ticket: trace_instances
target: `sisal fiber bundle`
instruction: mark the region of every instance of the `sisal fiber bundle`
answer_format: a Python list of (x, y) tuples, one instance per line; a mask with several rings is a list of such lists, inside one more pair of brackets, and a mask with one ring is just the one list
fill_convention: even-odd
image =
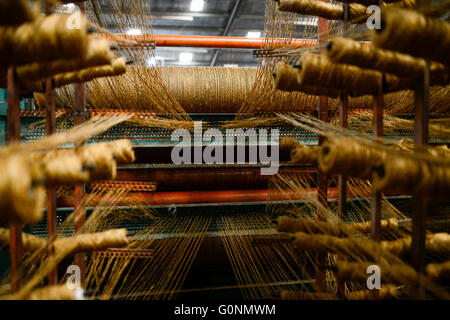
[(395, 8), (387, 8), (382, 11), (382, 28), (373, 33), (373, 41), (376, 46), (389, 50), (398, 51), (419, 57), (441, 62), (448, 66), (450, 65), (450, 24), (444, 21), (427, 17), (419, 13), (412, 10)]
[[(313, 0), (278, 0), (278, 9), (281, 11), (293, 12), (298, 14), (307, 15), (318, 16), (330, 20), (338, 20), (342, 19), (344, 14), (344, 10), (342, 6), (321, 1)], [(349, 18), (352, 20), (360, 17), (366, 15), (366, 6), (356, 3), (350, 3), (349, 6)]]
[(82, 163), (86, 166), (91, 167), (90, 172), (90, 180), (113, 180), (116, 178), (117, 172), (116, 173), (117, 166), (112, 149), (108, 145), (107, 143), (100, 143), (86, 146), (84, 146), (78, 149), (76, 153), (81, 159)]
[(37, 289), (31, 292), (26, 298), (26, 300), (78, 300), (83, 299), (81, 296), (80, 298), (76, 288), (71, 288), (66, 284), (56, 286), (50, 286), (42, 288)]
[(380, 165), (387, 156), (385, 151), (378, 149), (369, 147), (351, 139), (344, 139), (328, 139), (320, 148), (318, 159), (318, 163), (321, 170), (328, 172), (343, 174), (350, 177), (371, 178), (372, 168), (374, 166)]
[[(302, 71), (299, 74), (298, 81), (301, 86), (324, 87), (345, 91), (354, 96), (368, 94), (373, 95), (380, 91), (382, 73), (373, 70), (363, 69), (350, 65), (332, 63), (326, 56), (314, 54), (307, 52), (300, 58), (299, 63)], [(406, 79), (397, 77), (391, 74), (385, 74), (385, 81), (384, 92), (391, 92), (403, 90), (413, 87), (413, 81)]]
[[(426, 237), (426, 250), (432, 252), (440, 253), (445, 254), (450, 251), (450, 234), (446, 233), (437, 233), (433, 234), (428, 234)], [(409, 253), (411, 249), (411, 245), (412, 241), (411, 237), (407, 237), (391, 241), (382, 241), (380, 244), (383, 249), (388, 251), (397, 255), (404, 255)]]
[[(38, 18), (32, 22), (25, 23), (17, 27), (0, 27), (0, 67), (24, 65), (35, 62), (47, 62), (58, 59), (75, 59), (85, 56), (88, 42), (88, 22), (84, 15), (78, 12), (71, 15), (55, 14)], [(76, 27), (73, 26), (76, 21)]]
[(323, 87), (317, 87), (312, 86), (308, 87), (301, 86), (298, 82), (298, 74), (299, 70), (294, 67), (287, 64), (283, 62), (279, 62), (275, 65), (274, 74), (273, 72), (274, 80), (274, 88), (278, 90), (287, 91), (300, 91), (308, 94), (315, 95), (324, 95), (335, 98), (339, 97), (340, 95), (339, 91), (333, 90)]
[(437, 263), (431, 263), (426, 266), (426, 272), (428, 276), (432, 279), (436, 281), (446, 281), (450, 279), (450, 260), (445, 262), (441, 264)]
[[(398, 230), (398, 220), (394, 218), (391, 218), (387, 219), (382, 219), (380, 222), (380, 229), (391, 233)], [(361, 232), (366, 234), (371, 232), (371, 224), (370, 220), (365, 222), (361, 222), (351, 223), (350, 226), (360, 231)]]
[(113, 229), (102, 232), (81, 234), (80, 234), (67, 238), (59, 238), (51, 244), (56, 256), (67, 256), (82, 252), (87, 252), (112, 248), (118, 248), (126, 246), (128, 244), (127, 231), (126, 229)]
[(18, 25), (23, 23), (32, 21), (38, 17), (39, 13), (39, 6), (35, 4), (31, 5), (28, 0), (2, 0), (0, 3), (0, 25)]
[[(110, 65), (106, 65), (88, 68), (77, 71), (54, 75), (53, 80), (53, 84), (56, 88), (75, 83), (82, 83), (90, 81), (96, 78), (115, 76), (121, 75), (125, 73), (127, 69), (126, 66), (126, 59), (123, 57), (114, 59)], [(29, 91), (38, 92), (45, 92), (45, 83), (42, 81), (35, 81), (35, 82), (23, 84), (24, 89)]]
[(219, 112), (228, 113), (235, 112), (242, 103), (250, 90), (255, 79), (255, 70), (251, 68), (195, 67), (167, 67), (161, 68), (162, 79), (167, 86), (171, 95), (175, 97), (187, 113), (204, 113)]
[(37, 223), (42, 217), (43, 209), (45, 202), (45, 189), (38, 181), (42, 179), (40, 175), (32, 165), (31, 161), (22, 155), (11, 155), (6, 155), (0, 162), (0, 226), (10, 221), (14, 221), (22, 224)]
[[(354, 223), (344, 224), (346, 223), (340, 223), (336, 224), (328, 222), (309, 219), (297, 219), (286, 217), (279, 217), (277, 220), (277, 231), (291, 233), (301, 232), (309, 234), (324, 234), (337, 237), (343, 237), (360, 233), (364, 233), (366, 234), (370, 232), (370, 222)], [(393, 231), (398, 229), (398, 221), (393, 218), (389, 219), (385, 219), (381, 220), (381, 229), (385, 231)]]
[(299, 145), (292, 150), (290, 155), (291, 157), (291, 163), (302, 164), (306, 164), (317, 165), (318, 158), (319, 152), (319, 147), (317, 146), (307, 146)]
[(402, 156), (390, 156), (385, 158), (382, 164), (373, 171), (373, 183), (376, 190), (383, 192), (389, 191), (396, 193), (400, 193), (404, 192), (408, 193), (423, 192), (431, 196), (446, 196), (450, 187), (450, 166), (442, 164), (432, 164), (427, 161), (422, 161)]
[(90, 81), (96, 78), (114, 76), (120, 75), (126, 73), (126, 58), (121, 57), (113, 60), (110, 65), (93, 67), (74, 72), (72, 72), (60, 75), (56, 75), (54, 78), (55, 87), (60, 87), (68, 84), (77, 83), (81, 83)]
[(135, 155), (130, 141), (126, 139), (121, 139), (113, 142), (108, 143), (108, 145), (112, 151), (117, 164), (121, 165), (122, 164), (126, 164), (131, 163), (135, 161)]
[(24, 66), (18, 67), (16, 71), (19, 82), (24, 83), (56, 75), (62, 73), (71, 72), (87, 68), (111, 64), (115, 58), (115, 54), (110, 49), (111, 45), (109, 41), (102, 39), (90, 39), (88, 43), (86, 55), (73, 60), (60, 60), (44, 63), (37, 62)]
[(57, 155), (51, 154), (55, 151), (53, 151), (43, 157), (41, 161), (41, 165), (42, 171), (45, 177), (45, 183), (47, 187), (66, 185), (71, 185), (87, 183), (90, 179), (90, 173), (83, 165), (82, 159), (72, 152), (57, 152)]
[[(327, 54), (331, 61), (335, 63), (354, 65), (364, 69), (372, 69), (388, 73), (394, 74), (400, 77), (419, 77), (423, 76), (426, 66), (426, 61), (420, 58), (416, 58), (409, 55), (393, 51), (380, 49), (374, 46), (365, 45), (357, 41), (345, 38), (337, 37), (330, 41), (327, 46)], [(449, 81), (448, 75), (448, 70), (443, 64), (435, 62), (431, 62), (430, 69), (430, 83), (433, 85), (446, 85)]]
[(294, 236), (292, 244), (294, 248), (305, 251), (316, 251), (324, 254), (329, 252), (346, 255), (353, 255), (357, 254), (366, 258), (371, 258), (375, 259), (387, 252), (381, 248), (377, 243), (371, 240), (358, 237), (359, 238), (341, 238), (329, 235), (313, 234), (309, 234), (302, 232), (298, 232), (293, 235)]
[[(396, 286), (392, 285), (383, 285), (378, 291), (377, 289), (378, 298), (381, 299), (393, 299), (398, 297), (399, 293)], [(368, 300), (373, 299), (373, 291), (369, 290), (365, 290), (361, 291), (357, 291), (349, 292), (345, 294), (345, 299), (350, 300)]]
[[(47, 242), (45, 239), (23, 232), (22, 233), (22, 243), (24, 252), (37, 252), (43, 249), (47, 246)], [(10, 242), (10, 229), (0, 228), (0, 247), (7, 247)]]

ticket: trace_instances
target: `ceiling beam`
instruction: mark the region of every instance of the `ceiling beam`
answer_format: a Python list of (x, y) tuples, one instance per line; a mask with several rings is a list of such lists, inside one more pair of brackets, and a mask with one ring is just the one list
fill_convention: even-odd
[[(222, 36), (228, 36), (230, 32), (232, 26), (235, 20), (236, 16), (243, 1), (244, 0), (236, 0), (230, 15), (226, 26), (224, 31), (223, 32)], [(218, 50), (216, 50), (210, 64), (210, 66), (214, 66), (219, 56), (220, 52), (219, 48)]]

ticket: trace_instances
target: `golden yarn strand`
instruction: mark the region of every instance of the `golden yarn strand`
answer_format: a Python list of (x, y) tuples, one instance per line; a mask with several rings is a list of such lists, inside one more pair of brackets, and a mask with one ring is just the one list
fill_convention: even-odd
[[(420, 77), (424, 74), (426, 63), (425, 59), (416, 58), (409, 55), (387, 50), (380, 49), (374, 46), (365, 45), (360, 42), (345, 38), (338, 37), (331, 40), (327, 46), (327, 54), (332, 62), (340, 64), (350, 64), (365, 69), (372, 69), (388, 73), (394, 74), (400, 77)], [(436, 84), (444, 85), (449, 83), (449, 75), (448, 70), (443, 64), (435, 62), (431, 62), (430, 69), (430, 85), (438, 85)]]
[[(380, 90), (382, 73), (378, 71), (363, 69), (351, 65), (337, 64), (332, 63), (326, 56), (313, 54), (306, 52), (299, 61), (301, 70), (298, 76), (298, 81), (301, 86), (325, 87), (348, 92), (351, 95), (375, 94)], [(407, 89), (413, 87), (413, 81), (406, 79), (397, 77), (391, 74), (385, 74), (385, 85), (384, 92), (393, 92)]]
[(448, 66), (450, 65), (450, 29), (450, 24), (444, 21), (427, 17), (420, 13), (411, 10), (395, 8), (387, 8), (382, 10), (382, 29), (373, 33), (372, 38), (374, 44), (379, 47), (384, 49), (403, 52), (414, 56), (441, 62)]
[[(75, 59), (85, 56), (88, 42), (87, 24), (88, 26), (87, 18), (78, 12), (71, 15), (55, 14), (40, 17), (32, 22), (25, 23), (17, 27), (13, 26), (4, 27), (0, 27), (0, 67), (14, 66), (18, 66), (35, 62), (48, 62), (57, 59)], [(75, 21), (80, 24), (77, 28), (72, 27)]]

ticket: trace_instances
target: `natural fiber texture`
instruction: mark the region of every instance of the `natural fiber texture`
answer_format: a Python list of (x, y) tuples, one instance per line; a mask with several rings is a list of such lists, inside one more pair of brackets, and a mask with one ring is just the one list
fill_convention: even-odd
[(26, 300), (77, 300), (76, 293), (76, 289), (69, 288), (66, 283), (62, 285), (54, 286), (50, 286), (42, 288), (37, 289), (33, 291), (27, 296)]
[(373, 33), (373, 42), (378, 47), (390, 50), (398, 51), (416, 56), (441, 62), (448, 66), (450, 65), (450, 25), (444, 21), (427, 17), (419, 13), (412, 10), (393, 8), (387, 8), (382, 11), (382, 29)]
[(440, 264), (438, 263), (431, 263), (426, 266), (426, 272), (427, 274), (432, 280), (437, 281), (446, 281), (450, 279), (450, 261), (446, 261), (446, 262)]
[(116, 173), (117, 166), (112, 149), (110, 147), (107, 143), (101, 143), (82, 147), (77, 151), (77, 155), (81, 158), (82, 162), (85, 166), (92, 166), (92, 169), (90, 169), (90, 180), (113, 180), (116, 178), (117, 172)]
[(301, 145), (294, 148), (291, 152), (291, 161), (292, 163), (301, 164), (310, 164), (316, 166), (317, 164), (319, 153), (319, 147), (317, 146), (305, 146)]
[(135, 155), (130, 141), (125, 139), (120, 139), (122, 140), (117, 140), (113, 142), (108, 143), (108, 145), (112, 151), (116, 161), (119, 165), (131, 163), (135, 161)]
[(122, 57), (116, 59), (112, 61), (111, 65), (95, 67), (89, 68), (75, 72), (55, 76), (54, 81), (55, 87), (60, 87), (68, 84), (75, 83), (81, 83), (90, 81), (96, 78), (114, 76), (120, 75), (126, 73), (126, 59)]
[(311, 86), (309, 87), (301, 86), (298, 82), (298, 76), (299, 70), (294, 67), (287, 64), (283, 62), (280, 62), (275, 65), (274, 74), (273, 72), (274, 80), (274, 88), (278, 90), (287, 91), (300, 91), (308, 94), (315, 95), (324, 95), (335, 98), (339, 97), (340, 95), (339, 91), (329, 89), (325, 87), (315, 87)]
[[(370, 222), (352, 223), (344, 224), (346, 223), (333, 223), (317, 220), (299, 218), (301, 219), (296, 219), (285, 217), (279, 217), (277, 220), (277, 231), (291, 233), (301, 232), (309, 234), (324, 234), (337, 237), (344, 237), (364, 233), (366, 234), (370, 232)], [(398, 229), (398, 223), (396, 219), (392, 218), (390, 219), (385, 219), (381, 220), (381, 229), (388, 232), (394, 231)]]
[[(447, 254), (450, 250), (450, 234), (446, 233), (427, 234), (426, 240), (426, 244), (425, 246), (427, 251), (439, 253), (443, 254)], [(410, 236), (393, 241), (381, 241), (381, 247), (386, 250), (397, 255), (404, 255), (410, 252), (411, 248), (411, 244), (412, 240)]]
[(66, 256), (81, 252), (87, 252), (107, 249), (108, 248), (118, 248), (126, 246), (128, 244), (127, 231), (126, 229), (115, 229), (96, 233), (79, 234), (68, 238), (60, 238), (53, 242), (52, 247), (56, 256)]
[[(384, 285), (378, 290), (377, 291), (377, 298), (380, 299), (392, 299), (397, 298), (399, 294), (396, 286), (390, 285)], [(373, 290), (365, 290), (363, 291), (359, 291), (349, 292), (345, 294), (345, 299), (350, 300), (366, 300), (373, 299), (374, 294)]]
[(39, 7), (33, 3), (33, 5), (30, 5), (30, 1), (26, 0), (2, 0), (0, 3), (0, 25), (18, 25), (23, 23), (32, 21), (32, 20), (36, 19), (39, 13)]
[(20, 83), (25, 83), (63, 73), (71, 72), (83, 69), (104, 65), (108, 65), (112, 63), (116, 55), (109, 49), (111, 45), (109, 41), (101, 39), (91, 39), (88, 43), (86, 56), (70, 60), (58, 60), (46, 63), (41, 63), (37, 62), (29, 65), (18, 67), (16, 71)]
[[(22, 234), (22, 244), (24, 252), (37, 252), (43, 249), (47, 246), (47, 240), (24, 232)], [(0, 247), (7, 247), (9, 246), (10, 238), (10, 229), (0, 228)]]
[(409, 193), (413, 193), (417, 192), (424, 193), (434, 197), (447, 196), (450, 185), (450, 166), (442, 164), (432, 163), (402, 156), (392, 156), (386, 157), (383, 162), (373, 174), (374, 179), (373, 184), (377, 191), (400, 193), (404, 192)]
[[(345, 38), (338, 37), (331, 40), (327, 46), (327, 54), (331, 61), (335, 63), (355, 65), (361, 68), (372, 69), (388, 73), (394, 74), (400, 77), (418, 77), (423, 76), (426, 66), (426, 60), (413, 57), (409, 55), (387, 50), (380, 49), (371, 45), (365, 45), (360, 42)], [(435, 62), (431, 62), (430, 69), (430, 82), (433, 86), (439, 84), (444, 85), (449, 82), (449, 76), (447, 68), (443, 64)]]
[(243, 102), (255, 79), (255, 74), (253, 68), (193, 67), (167, 67), (161, 68), (162, 78), (170, 92), (178, 101), (185, 111), (189, 113), (209, 113), (212, 109), (215, 112), (234, 112)]
[(82, 159), (75, 154), (70, 150), (56, 150), (42, 156), (38, 154), (36, 157), (36, 163), (39, 167), (45, 178), (45, 183), (48, 187), (64, 185), (68, 185), (83, 184), (89, 182), (90, 178), (90, 173), (84, 165)]
[[(339, 20), (343, 18), (344, 10), (341, 5), (333, 4), (321, 1), (313, 0), (280, 0), (277, 8), (281, 11), (286, 11), (304, 15), (308, 15), (317, 16), (330, 20)], [(349, 6), (349, 18), (352, 20), (360, 17), (366, 15), (366, 7), (363, 5), (355, 3), (351, 3)]]
[[(372, 148), (350, 139), (329, 139), (321, 146), (318, 159), (320, 169), (326, 172), (338, 173), (353, 177), (366, 178), (370, 178), (374, 166), (379, 166), (388, 155), (384, 150)], [(396, 149), (401, 148), (401, 145), (396, 144), (391, 146)]]
[[(389, 218), (391, 219), (382, 219), (380, 222), (380, 229), (390, 233), (394, 232), (398, 230), (398, 220), (394, 218)], [(351, 223), (350, 226), (358, 230), (363, 233), (367, 233), (366, 234), (371, 232), (371, 221), (366, 221), (368, 222)]]
[[(23, 24), (17, 27), (0, 27), (0, 67), (5, 67), (10, 65), (17, 66), (37, 62), (46, 62), (58, 59), (74, 59), (82, 57), (86, 54), (88, 40), (87, 29), (88, 23), (85, 17), (78, 12), (71, 15), (55, 14), (48, 16), (38, 18), (32, 22)], [(79, 28), (74, 28), (72, 21), (80, 21)]]
[[(345, 91), (351, 95), (376, 94), (381, 90), (381, 81), (382, 73), (372, 70), (362, 69), (352, 65), (336, 64), (332, 63), (326, 56), (313, 54), (308, 52), (303, 55), (299, 61), (301, 68), (299, 75), (298, 81), (301, 86), (324, 87)], [(390, 74), (385, 74), (385, 92), (391, 92), (403, 90), (413, 86), (413, 82)]]
[(45, 188), (36, 182), (42, 179), (40, 173), (35, 171), (35, 167), (33, 167), (31, 161), (22, 155), (8, 155), (0, 161), (0, 194), (0, 225), (13, 221), (25, 224), (38, 222), (42, 216), (45, 199)]

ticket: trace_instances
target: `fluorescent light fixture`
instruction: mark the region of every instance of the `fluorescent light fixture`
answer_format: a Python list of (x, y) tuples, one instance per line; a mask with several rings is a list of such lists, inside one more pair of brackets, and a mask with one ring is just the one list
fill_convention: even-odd
[(237, 64), (224, 64), (223, 67), (234, 68), (236, 68), (240, 66)]
[(261, 36), (261, 32), (257, 31), (249, 31), (247, 35), (248, 38), (260, 38)]
[(193, 21), (194, 19), (194, 17), (192, 16), (184, 16), (168, 15), (164, 15), (158, 16), (156, 15), (152, 18), (155, 20), (171, 20), (188, 21)]
[(142, 33), (140, 29), (129, 29), (127, 32), (128, 35), (141, 35)]
[(193, 57), (193, 53), (189, 52), (182, 52), (184, 53), (180, 53), (179, 58), (179, 62), (182, 64), (188, 64), (192, 62)]
[(202, 11), (204, 7), (204, 0), (192, 0), (190, 9), (192, 10), (190, 11), (197, 11), (195, 12)]

